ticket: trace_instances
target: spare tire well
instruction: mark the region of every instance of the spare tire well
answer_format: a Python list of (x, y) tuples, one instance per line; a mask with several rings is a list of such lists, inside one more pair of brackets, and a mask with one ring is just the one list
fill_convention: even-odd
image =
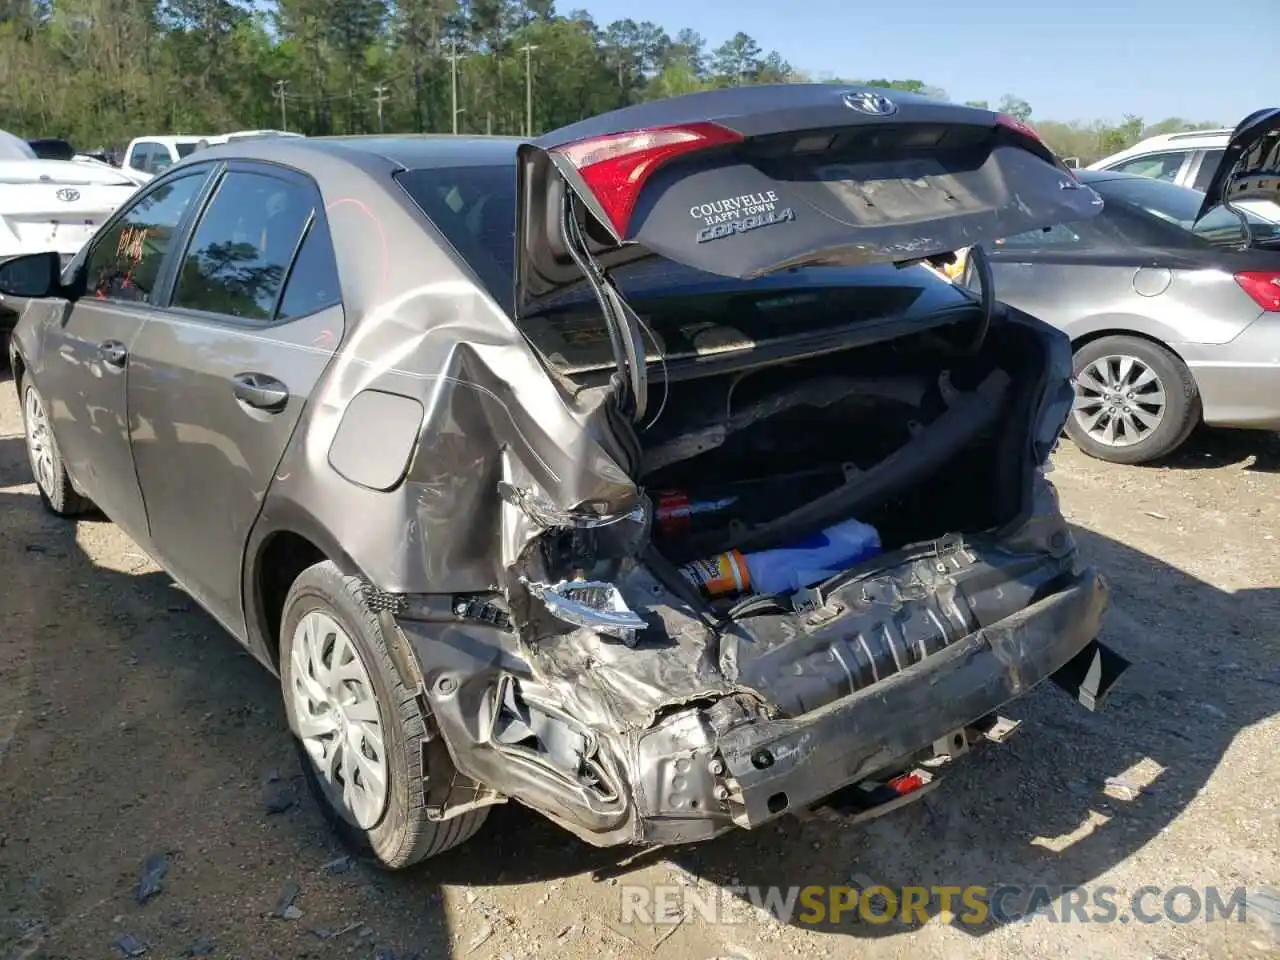
[(293, 583), (302, 572), (315, 564), (330, 559), (321, 549), (305, 537), (288, 530), (273, 535), (260, 553), (256, 571), (256, 588), (261, 622), (265, 627), (264, 641), (273, 666), (279, 669), (279, 633), (285, 600)]

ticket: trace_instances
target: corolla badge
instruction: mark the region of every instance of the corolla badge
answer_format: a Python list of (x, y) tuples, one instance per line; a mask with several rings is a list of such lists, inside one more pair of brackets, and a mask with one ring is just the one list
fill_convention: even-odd
[(843, 102), (850, 109), (872, 116), (889, 116), (897, 113), (897, 105), (883, 95), (869, 91), (851, 92), (844, 95)]
[(79, 199), (81, 195), (79, 191), (71, 188), (63, 188), (56, 191), (55, 197), (59, 200), (65, 202), (73, 202)]

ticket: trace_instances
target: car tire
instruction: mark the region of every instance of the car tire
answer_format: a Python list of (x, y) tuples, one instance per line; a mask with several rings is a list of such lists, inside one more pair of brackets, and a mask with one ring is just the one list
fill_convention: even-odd
[(23, 378), (18, 381), (17, 390), (20, 401), (24, 428), (24, 437), (33, 477), (45, 509), (57, 516), (68, 518), (83, 514), (92, 508), (92, 504), (76, 492), (65, 469), (48, 414), (44, 398), (29, 378)]
[[(1201, 400), (1195, 380), (1186, 365), (1168, 349), (1152, 341), (1132, 336), (1108, 336), (1085, 344), (1074, 353), (1073, 366), (1077, 402), (1066, 424), (1066, 433), (1081, 450), (1092, 457), (1114, 463), (1135, 465), (1163, 459), (1183, 444), (1201, 421)], [(1108, 424), (1115, 425), (1109, 436)]]
[[(400, 678), (378, 619), (363, 600), (361, 580), (345, 576), (328, 560), (306, 569), (293, 583), (285, 600), (280, 631), (280, 677), (286, 710), (307, 783), (332, 828), (355, 853), (372, 854), (387, 869), (402, 869), (458, 845), (473, 836), (487, 819), (487, 806), (442, 821), (427, 817), (425, 791), (428, 718), (423, 701)], [(336, 726), (331, 735), (305, 737), (328, 724)], [(342, 672), (322, 690), (329, 670)], [(450, 778), (453, 772), (432, 770), (430, 776)], [(377, 791), (378, 774), (384, 772), (385, 789)], [(326, 776), (321, 767), (338, 768), (335, 776)], [(370, 718), (376, 716), (378, 729), (373, 730)], [(314, 708), (327, 701), (327, 711)]]

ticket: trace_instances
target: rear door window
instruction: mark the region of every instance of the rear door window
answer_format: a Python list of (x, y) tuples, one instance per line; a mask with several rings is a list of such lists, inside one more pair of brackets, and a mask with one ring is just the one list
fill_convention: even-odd
[(194, 173), (189, 176), (180, 176), (149, 191), (95, 241), (87, 260), (87, 290), (95, 298), (150, 304), (163, 262), (184, 216), (206, 179), (204, 173)]
[(317, 250), (317, 245), (329, 245), (327, 233), (313, 233), (310, 248), (302, 242), (317, 210), (316, 194), (298, 181), (261, 173), (233, 170), (224, 176), (195, 230), (181, 265), (171, 305), (262, 324), (272, 321), (291, 264), (302, 245), (305, 256), (298, 259), (303, 270), (289, 309), (308, 312), (332, 302), (336, 278), (331, 275), (319, 288), (306, 289), (304, 276), (315, 279), (331, 267), (332, 250)]

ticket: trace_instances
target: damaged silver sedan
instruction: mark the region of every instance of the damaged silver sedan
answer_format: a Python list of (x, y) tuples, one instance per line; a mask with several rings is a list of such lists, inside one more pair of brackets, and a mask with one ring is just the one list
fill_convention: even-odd
[(278, 676), (309, 782), (341, 834), (400, 868), (468, 839), (495, 803), (519, 800), (592, 844), (674, 844), (757, 826), (853, 787), (862, 815), (876, 815), (922, 791), (940, 762), (1008, 729), (998, 709), (1050, 677), (1095, 709), (1126, 664), (1096, 641), (1107, 588), (1080, 559), (1044, 469), (1072, 403), (1067, 339), (1031, 316), (945, 283), (923, 264), (998, 237), (1096, 214), (1101, 204), (1024, 125), (992, 112), (826, 84), (720, 90), (627, 108), (525, 143), (497, 138), (405, 137), (244, 141), (203, 150), (142, 189), (61, 273), (55, 254), (0, 266), (0, 291), (31, 299), (11, 345), (34, 474), (46, 506), (61, 516), (99, 507)]

